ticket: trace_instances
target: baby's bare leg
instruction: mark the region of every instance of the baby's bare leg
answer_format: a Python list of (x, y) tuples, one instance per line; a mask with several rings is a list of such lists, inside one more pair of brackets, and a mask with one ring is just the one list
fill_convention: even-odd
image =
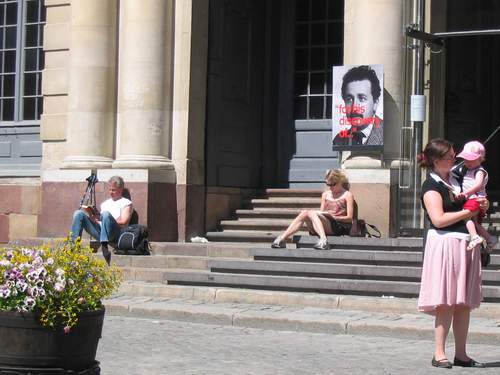
[(476, 229), (476, 223), (471, 219), (470, 219), (466, 221), (466, 227), (468, 231), (471, 236), (471, 238), (477, 236), (478, 234), (477, 230)]

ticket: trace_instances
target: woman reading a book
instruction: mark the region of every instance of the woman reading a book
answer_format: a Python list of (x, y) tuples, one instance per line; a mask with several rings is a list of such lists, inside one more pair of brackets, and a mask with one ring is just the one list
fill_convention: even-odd
[(311, 233), (319, 236), (319, 241), (313, 248), (320, 250), (325, 250), (329, 249), (329, 244), (327, 240), (327, 235), (332, 235), (337, 236), (350, 234), (349, 233), (354, 213), (354, 199), (353, 195), (349, 190), (349, 183), (347, 177), (339, 170), (328, 170), (325, 177), (325, 182), (328, 187), (326, 191), (322, 193), (321, 202), (321, 206), (319, 210), (303, 210), (292, 222), (284, 232), (275, 239), (271, 246), (273, 248), (285, 248), (287, 239), (302, 228), (304, 223)]

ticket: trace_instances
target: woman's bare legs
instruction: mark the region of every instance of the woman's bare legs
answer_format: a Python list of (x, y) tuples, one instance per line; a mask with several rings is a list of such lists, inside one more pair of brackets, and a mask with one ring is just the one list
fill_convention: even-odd
[(462, 361), (468, 361), (471, 359), (467, 356), (466, 349), (466, 345), (470, 319), (470, 308), (466, 306), (455, 306), (453, 317), (453, 330), (455, 341), (455, 357)]
[(282, 239), (285, 240), (300, 230), (303, 224), (309, 219), (308, 210), (302, 210), (295, 218), (290, 224), (286, 230), (278, 237)]
[(297, 232), (301, 229), (303, 224), (305, 223), (309, 229), (313, 229), (318, 235), (321, 239), (326, 239), (326, 235), (331, 233), (329, 229), (327, 234), (325, 230), (330, 224), (328, 220), (318, 213), (318, 211), (310, 210), (302, 210), (299, 214), (291, 223), (288, 227), (279, 237), (280, 239), (285, 240)]
[(446, 358), (445, 349), (446, 340), (451, 324), (454, 312), (454, 308), (450, 306), (441, 306), (437, 308), (435, 319), (435, 351), (434, 356), (435, 360), (439, 361)]
[[(314, 229), (316, 233), (317, 233), (321, 240), (326, 240), (326, 236), (327, 234), (331, 234), (331, 230), (330, 229), (331, 225), (329, 221), (323, 215), (318, 213), (318, 211), (309, 211), (309, 215), (308, 216), (312, 223)], [(329, 228), (326, 231), (325, 228)]]

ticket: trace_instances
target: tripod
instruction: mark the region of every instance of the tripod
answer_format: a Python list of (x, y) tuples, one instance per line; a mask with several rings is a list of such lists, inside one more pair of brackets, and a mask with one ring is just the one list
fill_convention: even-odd
[(86, 178), (87, 186), (85, 191), (80, 202), (80, 208), (86, 211), (89, 213), (94, 214), (97, 212), (96, 205), (96, 200), (95, 185), (98, 181), (96, 173), (91, 173), (91, 175)]

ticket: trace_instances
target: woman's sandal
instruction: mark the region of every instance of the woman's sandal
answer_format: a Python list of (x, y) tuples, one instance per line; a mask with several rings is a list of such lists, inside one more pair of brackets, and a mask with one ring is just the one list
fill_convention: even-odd
[(486, 367), (485, 364), (478, 362), (472, 359), (470, 359), (467, 361), (463, 361), (455, 357), (453, 365), (463, 367), (467, 367), (482, 368)]
[(446, 358), (444, 358), (440, 360), (436, 360), (435, 357), (433, 357), (431, 362), (432, 366), (440, 368), (452, 368), (452, 365), (450, 361)]

